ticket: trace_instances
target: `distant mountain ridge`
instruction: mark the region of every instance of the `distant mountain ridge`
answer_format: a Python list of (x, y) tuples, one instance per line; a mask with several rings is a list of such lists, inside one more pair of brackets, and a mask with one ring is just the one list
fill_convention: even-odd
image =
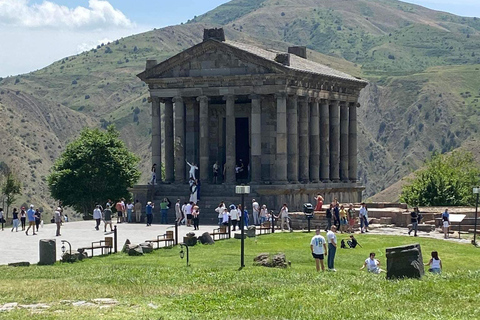
[(359, 175), (366, 188), (366, 196), (371, 196), (386, 188), (419, 167), (432, 151), (446, 152), (461, 146), (464, 141), (478, 135), (478, 107), (480, 95), (480, 21), (476, 18), (465, 18), (393, 0), (263, 0), (234, 0), (181, 25), (163, 28), (121, 39), (75, 56), (65, 58), (38, 71), (0, 80), (0, 113), (5, 125), (0, 127), (0, 161), (17, 170), (25, 186), (23, 201), (51, 206), (45, 179), (54, 160), (65, 146), (85, 125), (105, 127), (111, 123), (116, 124), (129, 148), (141, 157), (142, 181), (147, 181), (150, 156), (150, 110), (147, 87), (134, 76), (144, 70), (147, 57), (161, 61), (201, 41), (204, 27), (223, 26), (228, 39), (284, 50), (290, 45), (307, 45), (309, 58), (345, 72), (368, 79), (372, 83), (362, 92), (359, 113)]

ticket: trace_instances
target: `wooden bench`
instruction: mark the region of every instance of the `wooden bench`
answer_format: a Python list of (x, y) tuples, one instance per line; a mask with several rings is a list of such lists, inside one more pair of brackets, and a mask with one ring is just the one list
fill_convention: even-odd
[(158, 235), (156, 239), (151, 240), (147, 240), (144, 242), (155, 243), (157, 244), (157, 249), (160, 248), (160, 243), (163, 242), (165, 247), (174, 245), (174, 232), (172, 231), (166, 231), (166, 233), (162, 235)]
[(91, 256), (93, 257), (94, 255), (94, 250), (99, 248), (104, 256), (104, 252), (108, 252), (108, 254), (111, 254), (113, 246), (113, 238), (111, 237), (105, 237), (105, 240), (95, 241), (91, 243), (91, 246), (87, 247), (78, 248), (77, 251), (81, 253), (87, 250), (91, 250), (92, 252)]
[(221, 226), (220, 228), (214, 229), (211, 235), (213, 239), (214, 240), (215, 240), (215, 236), (218, 236), (218, 240), (224, 239), (228, 239), (229, 237), (228, 228), (225, 226)]
[(260, 225), (259, 230), (259, 234), (266, 234), (271, 233), (272, 230), (270, 222), (267, 221)]

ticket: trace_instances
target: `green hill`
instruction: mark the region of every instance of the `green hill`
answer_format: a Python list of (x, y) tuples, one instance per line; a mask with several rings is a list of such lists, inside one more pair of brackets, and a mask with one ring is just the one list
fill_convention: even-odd
[(45, 178), (52, 163), (62, 149), (79, 131), (82, 126), (105, 126), (115, 122), (127, 144), (142, 159), (143, 181), (148, 177), (150, 132), (148, 89), (135, 75), (143, 70), (147, 58), (165, 59), (201, 41), (203, 27), (223, 25), (229, 39), (285, 50), (289, 44), (308, 45), (309, 58), (346, 72), (369, 79), (372, 83), (362, 92), (359, 119), (361, 132), (359, 144), (360, 176), (367, 188), (366, 197), (376, 194), (422, 165), (424, 159), (434, 150), (445, 152), (461, 146), (463, 141), (478, 135), (478, 100), (480, 96), (480, 21), (476, 18), (465, 18), (393, 0), (264, 0), (234, 0), (182, 25), (164, 28), (121, 39), (75, 56), (68, 57), (38, 71), (0, 81), (0, 115), (6, 124), (0, 128), (0, 160), (19, 172), (26, 188), (24, 200), (50, 205)]

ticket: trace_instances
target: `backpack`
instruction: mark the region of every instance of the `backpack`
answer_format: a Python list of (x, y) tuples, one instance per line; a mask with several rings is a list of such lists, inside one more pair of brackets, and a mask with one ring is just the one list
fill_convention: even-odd
[(345, 241), (342, 239), (341, 242), (341, 247), (342, 249), (346, 249)]

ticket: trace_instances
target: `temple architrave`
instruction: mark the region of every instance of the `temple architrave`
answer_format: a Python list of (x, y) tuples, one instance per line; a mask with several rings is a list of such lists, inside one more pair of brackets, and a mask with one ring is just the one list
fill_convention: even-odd
[[(154, 193), (144, 197), (180, 197), (174, 192), (185, 192), (184, 199), (188, 196), (189, 163), (197, 165), (196, 177), (201, 180), (206, 202), (211, 201), (214, 207), (223, 197), (234, 197), (234, 186), (243, 183), (251, 185), (252, 195), (272, 209), (279, 209), (282, 203), (287, 202), (292, 210), (301, 209), (303, 202), (313, 202), (313, 196), (321, 192), (328, 202), (336, 197), (342, 202), (360, 202), (363, 188), (357, 181), (357, 114), (359, 92), (367, 85), (365, 81), (307, 59), (306, 47), (289, 47), (287, 52), (264, 49), (249, 44), (226, 41), (223, 29), (205, 29), (202, 42), (160, 63), (155, 60), (147, 60), (146, 69), (137, 76), (149, 86), (152, 106), (152, 163), (163, 164), (165, 171), (164, 177), (158, 174)], [(213, 166), (217, 162), (219, 167), (218, 185), (213, 185)], [(137, 186), (134, 190), (138, 194), (148, 187)]]

